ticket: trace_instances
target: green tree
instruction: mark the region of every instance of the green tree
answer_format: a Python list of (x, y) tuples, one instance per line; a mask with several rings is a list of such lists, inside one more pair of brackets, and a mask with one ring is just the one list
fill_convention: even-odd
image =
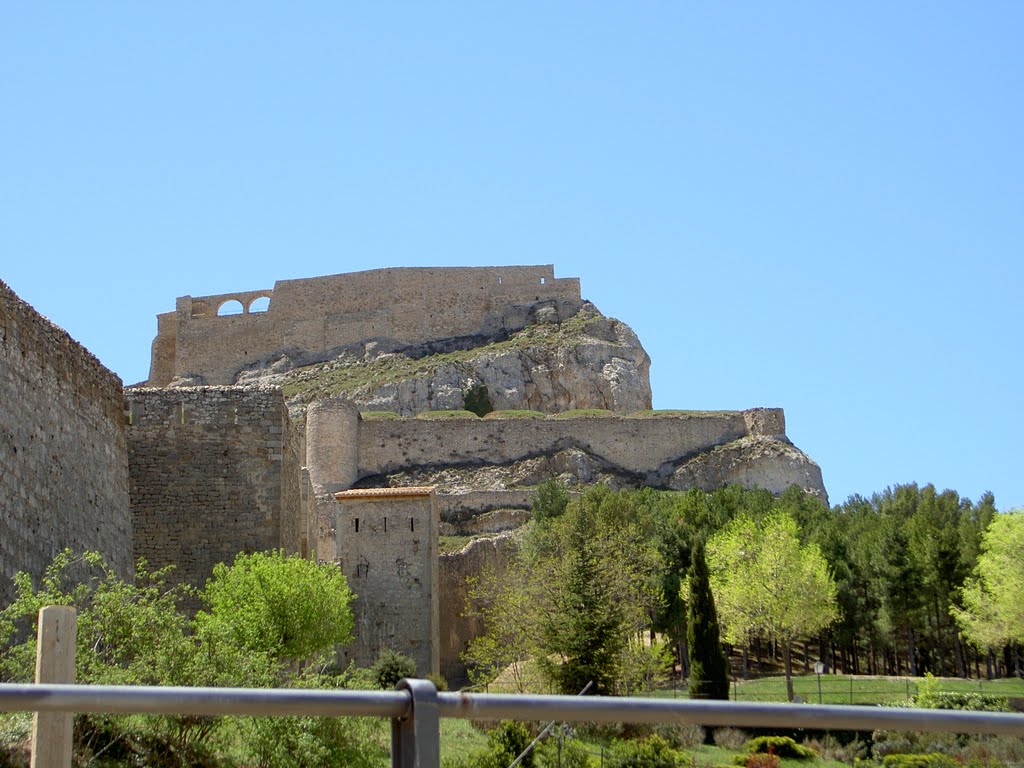
[(729, 693), (728, 663), (721, 645), (717, 613), (711, 588), (709, 571), (705, 555), (705, 546), (701, 541), (693, 549), (692, 563), (687, 580), (687, 626), (690, 661), (689, 694), (691, 698), (719, 699), (727, 700)]
[(774, 512), (759, 523), (748, 517), (739, 517), (710, 539), (707, 546), (712, 588), (726, 639), (737, 645), (745, 644), (749, 635), (757, 633), (778, 639), (783, 646), (788, 698), (792, 701), (792, 644), (795, 637), (812, 635), (830, 624), (837, 617), (837, 591), (826, 561), (815, 544), (801, 545), (795, 520), (785, 513)]
[(953, 605), (950, 609), (966, 637), (980, 648), (987, 649), (998, 647), (1009, 642), (1024, 642), (1024, 591), (1021, 587), (1024, 582), (1024, 510), (994, 515), (982, 538), (981, 549), (974, 572), (964, 585), (962, 591), (963, 608)]
[(349, 605), (353, 597), (344, 576), (337, 567), (274, 551), (265, 553), (239, 554), (232, 565), (218, 564), (201, 595), (208, 609), (197, 614), (196, 623), (201, 633), (226, 636), (235, 646), (284, 662), (305, 660), (334, 646), (351, 642), (353, 619)]
[(578, 694), (589, 682), (593, 682), (592, 694), (613, 693), (619, 669), (620, 656), (626, 647), (625, 618), (616, 599), (615, 576), (611, 563), (601, 557), (599, 541), (594, 535), (597, 529), (597, 519), (591, 504), (575, 505), (574, 512), (566, 516), (567, 525), (565, 547), (563, 551), (564, 563), (556, 589), (551, 595), (552, 602), (541, 628), (539, 664), (563, 694)]
[(531, 509), (534, 520), (542, 521), (549, 520), (559, 517), (564, 513), (570, 500), (570, 494), (562, 483), (556, 478), (550, 478), (538, 487), (531, 503)]

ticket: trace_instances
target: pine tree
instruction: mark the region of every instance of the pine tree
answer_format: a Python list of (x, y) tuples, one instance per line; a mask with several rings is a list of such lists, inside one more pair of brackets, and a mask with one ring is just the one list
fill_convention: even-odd
[(710, 580), (703, 541), (699, 541), (694, 547), (689, 575), (689, 589), (687, 623), (687, 634), (690, 658), (689, 694), (691, 698), (716, 699), (728, 700), (729, 691), (728, 664), (720, 642), (718, 618), (710, 585)]

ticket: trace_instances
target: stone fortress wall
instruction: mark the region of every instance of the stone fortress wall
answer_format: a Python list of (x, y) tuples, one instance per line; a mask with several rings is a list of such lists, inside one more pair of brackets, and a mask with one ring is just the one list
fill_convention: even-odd
[(57, 553), (66, 547), (77, 551), (100, 550), (116, 570), (126, 578), (132, 571), (132, 524), (128, 501), (128, 472), (122, 382), (82, 346), (16, 296), (7, 285), (0, 281), (0, 513), (0, 605), (5, 605), (13, 596), (12, 576), (21, 569), (37, 578)]
[(785, 437), (784, 415), (782, 409), (757, 409), (749, 411), (727, 411), (631, 418), (619, 416), (501, 420), (473, 419), (426, 420), (404, 419), (363, 421), (359, 424), (357, 478), (392, 473), (413, 467), (436, 465), (501, 465), (572, 447), (579, 448), (627, 471), (646, 476), (658, 473), (673, 462), (747, 436), (759, 435)]
[[(402, 344), (421, 344), (439, 339), (498, 334), (520, 329), (528, 323), (528, 308), (542, 300), (582, 307), (578, 278), (555, 278), (552, 266), (381, 269), (316, 278), (278, 281), (272, 289), (211, 296), (177, 298), (175, 312), (158, 315), (158, 333), (153, 345), (149, 386), (165, 386), (177, 377), (201, 377), (205, 385), (233, 385), (239, 372), (249, 366), (270, 360), (274, 354), (286, 349), (297, 355), (314, 354), (309, 360), (322, 359), (325, 352), (371, 339), (386, 339)], [(240, 302), (243, 312), (231, 315), (217, 314), (229, 302)], [(267, 296), (271, 300), (265, 312), (249, 312), (254, 302)]]
[(131, 507), (135, 524), (134, 557), (145, 557), (152, 568), (175, 564), (172, 580), (202, 586), (218, 562), (232, 562), (237, 554), (276, 549), (307, 554), (310, 550), (308, 519), (301, 506), (301, 461), (297, 431), (290, 421), (282, 393), (279, 389), (244, 387), (203, 387), (170, 389), (135, 388), (126, 390), (128, 422), (127, 435)]
[(334, 562), (340, 567), (357, 598), (353, 605), (355, 641), (341, 653), (346, 663), (353, 660), (358, 666), (371, 666), (382, 648), (390, 648), (413, 658), (420, 674), (438, 674), (440, 670), (439, 622), (438, 535), (439, 516), (437, 498), (434, 488), (391, 488), (342, 491), (316, 500), (317, 536), (317, 558), (322, 562)]

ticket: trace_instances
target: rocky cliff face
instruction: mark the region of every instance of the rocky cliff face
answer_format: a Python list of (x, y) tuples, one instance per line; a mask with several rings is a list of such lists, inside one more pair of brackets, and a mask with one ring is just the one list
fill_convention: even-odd
[(529, 410), (554, 414), (575, 409), (603, 409), (621, 413), (651, 408), (650, 360), (634, 332), (625, 323), (605, 317), (588, 303), (575, 315), (563, 319), (555, 312), (538, 312), (534, 324), (495, 342), (491, 337), (440, 340), (428, 346), (395, 348), (377, 339), (340, 350), (332, 360), (296, 368), (286, 352), (266, 366), (241, 373), (238, 383), (274, 383), (283, 387), (293, 409), (299, 410), (317, 398), (343, 393), (365, 411), (390, 411), (406, 417), (427, 411), (464, 409), (468, 392), (483, 385), (494, 410)]

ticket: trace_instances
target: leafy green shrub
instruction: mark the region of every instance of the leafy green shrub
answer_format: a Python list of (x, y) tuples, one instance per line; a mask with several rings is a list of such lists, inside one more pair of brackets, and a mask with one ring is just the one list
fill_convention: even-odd
[(423, 412), (416, 415), (416, 419), (429, 420), (460, 419), (475, 419), (479, 418), (477, 414), (467, 410), (437, 410)]
[(534, 520), (550, 520), (561, 516), (565, 511), (570, 500), (570, 495), (563, 484), (554, 477), (539, 485), (531, 503), (531, 512)]
[(516, 419), (531, 418), (543, 418), (547, 415), (542, 412), (533, 410), (506, 409), (504, 410), (495, 410), (486, 414), (484, 418), (490, 420)]
[(714, 730), (713, 735), (713, 740), (715, 745), (726, 749), (737, 750), (742, 749), (748, 740), (747, 734), (742, 731), (742, 730), (730, 727), (722, 727)]
[(239, 648), (277, 660), (301, 661), (350, 641), (353, 621), (349, 606), (352, 596), (344, 576), (335, 566), (288, 555), (281, 550), (238, 555), (231, 566), (221, 563), (216, 566), (201, 595), (208, 610), (199, 612), (195, 619), (199, 633), (227, 640)]
[(576, 738), (563, 738), (560, 742), (557, 736), (549, 736), (537, 749), (537, 765), (541, 768), (589, 768), (593, 764), (585, 745)]
[(655, 734), (640, 741), (621, 741), (614, 744), (609, 755), (605, 761), (605, 765), (609, 768), (676, 768), (681, 765), (680, 754), (663, 738)]
[(917, 694), (911, 700), (912, 706), (923, 708), (957, 710), (1006, 712), (1011, 711), (1006, 697), (970, 692), (947, 692), (938, 690), (938, 681), (931, 673), (927, 673), (921, 682)]
[(486, 385), (482, 384), (477, 384), (468, 388), (464, 394), (464, 406), (465, 410), (472, 412), (478, 416), (483, 417), (490, 413), (494, 410), (489, 395)]
[(706, 732), (704, 728), (697, 724), (688, 723), (683, 725), (663, 724), (655, 727), (654, 733), (663, 738), (675, 749), (685, 748), (690, 749), (697, 747), (704, 743)]
[(551, 415), (551, 418), (558, 419), (586, 418), (595, 417), (607, 417), (616, 415), (612, 411), (605, 409), (575, 409)]
[[(492, 756), (500, 766), (506, 766), (510, 764), (525, 750), (532, 740), (531, 734), (524, 723), (516, 721), (501, 721), (497, 727), (488, 735), (489, 748)], [(532, 768), (535, 760), (535, 755), (532, 751), (518, 764), (527, 768)]]
[(958, 768), (960, 764), (949, 755), (941, 752), (931, 752), (933, 753), (891, 754), (885, 756), (882, 761), (883, 768)]
[(792, 737), (784, 736), (769, 735), (752, 738), (746, 745), (746, 751), (750, 753), (769, 753), (781, 757), (800, 759), (811, 759), (817, 757), (817, 753), (812, 749), (796, 742)]
[(449, 689), (447, 680), (443, 676), (434, 674), (429, 674), (424, 677), (434, 684), (435, 688), (440, 692), (448, 691)]
[(417, 674), (416, 662), (410, 657), (388, 648), (382, 648), (374, 664), (371, 668), (371, 676), (378, 687), (385, 690), (393, 689), (402, 678), (414, 678)]

